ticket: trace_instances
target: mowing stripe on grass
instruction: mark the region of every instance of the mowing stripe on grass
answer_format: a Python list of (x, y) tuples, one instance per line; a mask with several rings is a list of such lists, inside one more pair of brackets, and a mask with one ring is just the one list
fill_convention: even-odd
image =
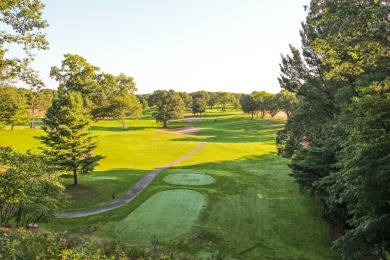
[(197, 219), (201, 209), (205, 206), (206, 202), (204, 195), (196, 191), (183, 189), (170, 190), (157, 193), (150, 198), (116, 225), (114, 229), (115, 233), (119, 238), (137, 241), (151, 241), (154, 235), (160, 240), (167, 240), (172, 239), (189, 232)]

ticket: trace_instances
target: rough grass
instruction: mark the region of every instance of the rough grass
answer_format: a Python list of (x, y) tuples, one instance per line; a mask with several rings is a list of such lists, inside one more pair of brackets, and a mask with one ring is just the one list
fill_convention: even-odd
[(174, 190), (163, 191), (156, 193), (135, 210), (117, 224), (114, 229), (117, 236), (123, 239), (139, 241), (151, 241), (154, 235), (160, 240), (166, 240), (175, 238), (190, 231), (198, 217), (200, 211), (205, 206), (206, 200), (202, 194), (192, 190), (178, 189)]

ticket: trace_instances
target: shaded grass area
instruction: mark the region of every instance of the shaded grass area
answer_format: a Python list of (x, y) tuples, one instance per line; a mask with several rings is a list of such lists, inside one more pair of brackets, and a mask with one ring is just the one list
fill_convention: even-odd
[[(319, 217), (316, 201), (300, 194), (296, 185), (287, 177), (288, 169), (283, 167), (274, 167), (273, 153), (259, 156), (246, 157), (239, 160), (205, 164), (195, 167), (191, 166), (182, 168), (186, 171), (190, 168), (195, 171), (214, 175), (218, 184), (211, 189), (203, 190), (208, 194), (209, 202), (207, 210), (201, 216), (198, 224), (199, 229), (190, 236), (180, 239), (179, 245), (195, 254), (200, 246), (205, 246), (204, 241), (208, 241), (209, 249), (218, 248), (236, 258), (249, 259), (258, 259), (259, 255), (265, 258), (322, 259), (332, 259), (338, 257), (329, 250), (329, 240), (326, 227)], [(262, 168), (262, 172), (257, 172), (255, 168)]]
[(120, 238), (139, 241), (149, 241), (154, 235), (161, 240), (166, 240), (175, 238), (188, 232), (192, 227), (197, 218), (199, 213), (205, 205), (206, 201), (204, 197), (201, 193), (192, 190), (180, 189), (174, 190), (162, 191), (155, 194), (147, 200), (139, 207), (118, 223), (114, 229), (115, 234)]
[(112, 196), (114, 192), (117, 199), (124, 194), (140, 180), (148, 171), (125, 169), (112, 170), (97, 172), (91, 174), (79, 176), (79, 184), (75, 186), (73, 183), (73, 177), (67, 178), (63, 178), (62, 181), (65, 186), (70, 197), (69, 201), (69, 205), (66, 209), (66, 211), (74, 211), (97, 207), (107, 204), (113, 200)]

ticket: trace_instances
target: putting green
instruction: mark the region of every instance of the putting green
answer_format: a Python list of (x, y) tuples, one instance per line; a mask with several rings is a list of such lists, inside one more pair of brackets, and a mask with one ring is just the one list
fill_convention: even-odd
[(164, 176), (164, 181), (167, 183), (177, 185), (205, 185), (210, 184), (215, 182), (215, 179), (211, 176), (202, 174), (190, 173), (183, 173), (179, 174), (172, 174), (165, 177)]
[(115, 226), (114, 231), (117, 236), (124, 239), (139, 241), (152, 241), (154, 234), (158, 240), (167, 240), (175, 238), (188, 232), (194, 224), (201, 210), (207, 202), (201, 193), (191, 190), (179, 189), (159, 192), (151, 197), (145, 202)]

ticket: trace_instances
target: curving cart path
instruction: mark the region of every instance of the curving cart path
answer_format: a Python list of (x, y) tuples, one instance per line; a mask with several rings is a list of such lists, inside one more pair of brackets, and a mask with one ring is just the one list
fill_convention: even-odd
[(76, 218), (88, 216), (97, 214), (105, 212), (122, 206), (128, 203), (136, 197), (154, 178), (157, 174), (170, 167), (173, 165), (178, 163), (184, 160), (198, 152), (207, 144), (205, 143), (200, 143), (195, 149), (179, 158), (158, 168), (155, 169), (151, 172), (145, 176), (131, 189), (125, 194), (121, 197), (111, 203), (105, 205), (100, 207), (80, 211), (68, 212), (62, 213), (55, 216), (57, 218)]

